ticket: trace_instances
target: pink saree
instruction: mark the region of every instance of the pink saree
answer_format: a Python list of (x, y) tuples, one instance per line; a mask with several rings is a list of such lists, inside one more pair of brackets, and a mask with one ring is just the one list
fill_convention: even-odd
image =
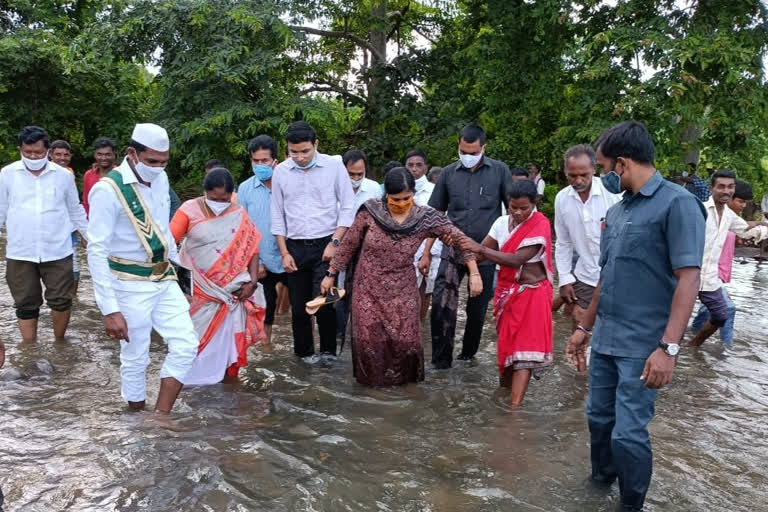
[(236, 376), (239, 368), (247, 364), (247, 348), (265, 337), (263, 323), (265, 312), (265, 302), (261, 285), (250, 299), (242, 301), (235, 300), (231, 294), (252, 279), (247, 269), (252, 258), (258, 256), (258, 246), (261, 236), (243, 208), (235, 204), (220, 215), (209, 217), (203, 201), (196, 199), (185, 202), (180, 208), (180, 212), (188, 217), (187, 237), (181, 247), (180, 254), (181, 263), (194, 271), (194, 295), (191, 299), (190, 313), (200, 341), (197, 359), (185, 379), (185, 384), (197, 385), (217, 383), (221, 381), (225, 372), (231, 376)]

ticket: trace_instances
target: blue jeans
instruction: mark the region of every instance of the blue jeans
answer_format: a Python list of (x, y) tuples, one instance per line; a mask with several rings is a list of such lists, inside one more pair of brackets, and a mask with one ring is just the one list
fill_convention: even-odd
[(589, 370), (589, 394), (587, 402), (587, 415), (591, 438), (592, 478), (598, 482), (611, 484), (618, 476), (622, 502), (626, 510), (641, 510), (650, 483), (652, 471), (652, 452), (647, 426), (653, 417), (657, 390), (645, 388), (645, 381), (639, 379), (647, 359), (609, 356), (592, 351)]
[[(730, 298), (724, 285), (721, 289), (725, 300), (728, 306), (728, 319), (723, 327), (720, 328), (720, 336), (723, 344), (730, 347), (733, 342), (734, 328), (736, 309), (734, 302)], [(692, 329), (696, 332), (700, 331), (711, 316), (706, 306), (702, 304), (692, 324)]]

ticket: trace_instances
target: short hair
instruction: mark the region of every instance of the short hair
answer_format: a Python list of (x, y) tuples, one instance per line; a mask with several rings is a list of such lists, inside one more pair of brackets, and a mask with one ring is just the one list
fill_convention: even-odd
[(443, 172), (443, 167), (435, 166), (433, 166), (428, 172), (427, 176), (429, 181), (430, 180), (438, 179), (439, 177)]
[(262, 134), (255, 137), (248, 142), (247, 149), (250, 157), (255, 152), (262, 149), (268, 149), (273, 159), (277, 159), (278, 155), (278, 150), (276, 141), (269, 135)]
[(50, 148), (50, 143), (48, 133), (43, 128), (33, 125), (24, 127), (18, 134), (19, 147), (26, 144), (30, 145), (42, 141), (46, 149)]
[(735, 191), (733, 197), (740, 200), (750, 201), (754, 199), (753, 191), (751, 185), (747, 182), (740, 180), (736, 180)]
[(732, 179), (736, 182), (736, 177), (734, 172), (729, 169), (720, 169), (714, 173), (711, 177), (711, 184), (714, 185), (717, 179), (720, 178), (728, 179)]
[(93, 146), (94, 151), (103, 148), (107, 147), (111, 148), (114, 153), (116, 150), (116, 145), (114, 141), (108, 138), (104, 137), (99, 137), (94, 141)]
[(538, 199), (538, 193), (536, 184), (531, 180), (515, 180), (508, 186), (507, 200), (518, 199), (526, 196), (534, 205)]
[(538, 162), (532, 161), (529, 165), (529, 167), (533, 167), (539, 172), (541, 172), (541, 164)]
[(234, 181), (230, 171), (223, 167), (216, 167), (209, 172), (205, 177), (203, 181), (203, 187), (205, 191), (211, 191), (218, 188), (224, 188), (227, 193), (231, 193), (234, 192)]
[(317, 141), (315, 131), (306, 121), (294, 121), (288, 128), (286, 135), (287, 142), (297, 144), (295, 143), (308, 142), (313, 144)]
[(65, 149), (71, 153), (72, 151), (71, 145), (66, 141), (64, 140), (56, 140), (51, 143), (50, 148), (51, 150), (60, 149)]
[(570, 147), (567, 150), (564, 157), (564, 168), (567, 168), (568, 163), (569, 159), (584, 155), (588, 156), (590, 161), (590, 165), (594, 168), (596, 167), (596, 155), (595, 151), (593, 147), (587, 144), (579, 144)]
[(210, 159), (205, 163), (204, 168), (204, 169), (209, 170), (211, 170), (215, 168), (223, 168), (223, 164), (220, 160), (216, 159)]
[(485, 145), (487, 136), (485, 131), (481, 127), (474, 124), (468, 124), (461, 129), (459, 133), (459, 141), (463, 140), (466, 142), (471, 143), (479, 141), (481, 145)]
[(605, 157), (613, 161), (620, 157), (628, 158), (641, 164), (653, 164), (655, 157), (655, 147), (649, 132), (643, 123), (635, 121), (625, 121), (614, 126), (603, 132), (595, 143), (595, 149), (600, 150)]
[(404, 167), (395, 167), (386, 174), (384, 181), (384, 186), (386, 194), (397, 194), (406, 191), (415, 191), (415, 181), (411, 173)]
[(421, 157), (426, 165), (428, 162), (427, 156), (425, 152), (420, 149), (415, 149), (410, 151), (405, 155), (405, 159), (404, 159), (406, 163), (412, 157)]
[(385, 177), (389, 171), (390, 171), (395, 168), (402, 167), (403, 167), (403, 164), (399, 162), (395, 161), (389, 161), (382, 169), (382, 176)]
[(528, 178), (529, 176), (529, 171), (522, 167), (515, 167), (510, 170), (511, 175), (514, 176), (520, 176)]
[(138, 154), (147, 151), (148, 147), (143, 144), (132, 139), (131, 140), (128, 145), (129, 148), (133, 148), (136, 152)]
[(365, 153), (361, 150), (356, 149), (352, 149), (345, 152), (342, 157), (342, 161), (345, 167), (349, 165), (353, 164), (361, 160), (364, 162), (365, 174), (367, 175), (369, 170), (369, 166), (368, 159)]

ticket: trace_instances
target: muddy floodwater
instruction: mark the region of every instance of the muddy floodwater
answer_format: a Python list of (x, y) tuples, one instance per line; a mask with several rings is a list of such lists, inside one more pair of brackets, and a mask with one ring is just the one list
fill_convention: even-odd
[[(6, 497), (5, 511), (340, 511), (445, 512), (540, 511), (584, 512), (614, 511), (619, 500), (616, 486), (605, 495), (584, 484), (589, 474), (588, 434), (585, 416), (586, 380), (565, 364), (563, 352), (569, 324), (559, 313), (555, 315), (555, 367), (539, 381), (533, 382), (523, 407), (515, 411), (507, 405), (507, 394), (497, 388), (494, 325), (488, 320), (476, 363), (443, 371), (427, 370), (426, 381), (420, 385), (373, 390), (354, 383), (348, 346), (335, 365), (309, 367), (293, 358), (289, 317), (278, 317), (271, 349), (253, 348), (239, 391), (225, 385), (185, 389), (172, 415), (179, 432), (146, 424), (146, 414), (128, 412), (120, 399), (118, 345), (105, 337), (86, 268), (67, 343), (53, 343), (48, 311), (44, 308), (39, 344), (20, 344), (11, 300), (4, 281), (0, 285), (0, 332), (7, 345), (6, 369), (0, 372), (0, 482)], [(672, 386), (659, 394), (656, 417), (651, 426), (654, 454), (654, 474), (646, 511), (768, 511), (768, 264), (734, 264), (730, 293), (738, 308), (734, 347), (725, 351), (717, 335), (696, 353), (684, 349)], [(155, 341), (149, 373), (150, 401), (154, 403), (165, 349), (161, 341)]]

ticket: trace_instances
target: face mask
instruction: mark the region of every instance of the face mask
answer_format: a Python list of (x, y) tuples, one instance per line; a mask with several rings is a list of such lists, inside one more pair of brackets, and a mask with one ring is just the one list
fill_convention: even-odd
[(363, 178), (355, 180), (356, 179), (350, 179), (353, 189), (358, 189), (361, 187), (363, 180)]
[(205, 201), (209, 208), (218, 216), (230, 207), (231, 202), (223, 202), (213, 201), (206, 198)]
[(688, 177), (689, 175), (688, 171), (682, 171), (682, 176), (684, 177)]
[(412, 197), (407, 201), (405, 203), (392, 201), (394, 199), (387, 197), (387, 204), (391, 214), (399, 215), (407, 213), (412, 207), (414, 202)]
[(273, 174), (273, 168), (270, 166), (261, 164), (257, 164), (252, 166), (253, 172), (257, 179), (263, 182), (271, 179)]
[(459, 153), (459, 157), (462, 164), (464, 168), (470, 169), (474, 167), (478, 164), (484, 154), (482, 152), (478, 155), (471, 155)]
[(46, 166), (48, 162), (48, 158), (44, 157), (40, 159), (30, 159), (23, 156), (21, 158), (26, 168), (32, 171), (40, 171)]
[(610, 193), (617, 194), (621, 193), (621, 182), (620, 177), (615, 171), (611, 171), (603, 176), (601, 176), (601, 181), (605, 189)]
[(301, 166), (294, 162), (297, 168), (301, 169), (302, 170), (308, 170), (312, 168), (316, 165), (317, 158), (317, 154), (316, 152), (313, 156), (312, 160), (305, 166)]

